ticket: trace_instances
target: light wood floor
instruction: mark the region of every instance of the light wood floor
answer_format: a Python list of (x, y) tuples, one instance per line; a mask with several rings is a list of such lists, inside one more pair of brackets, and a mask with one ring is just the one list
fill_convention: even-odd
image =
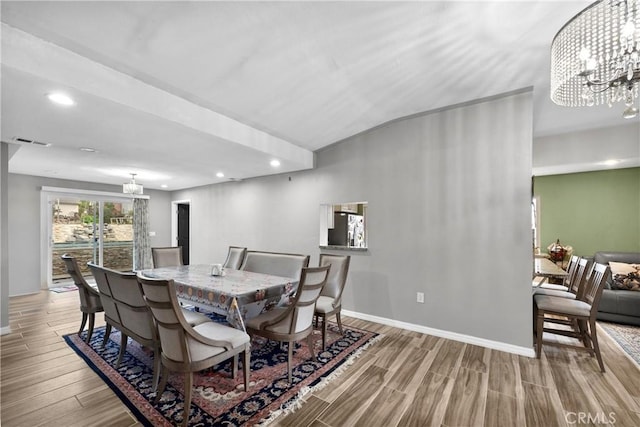
[[(369, 349), (340, 377), (325, 388), (305, 397), (306, 403), (297, 411), (276, 421), (275, 425), (286, 426), (438, 426), (574, 426), (591, 425), (640, 426), (640, 371), (601, 329), (599, 335), (607, 372), (601, 375), (596, 361), (585, 353), (545, 345), (542, 359), (538, 360), (353, 319), (345, 319), (345, 323), (382, 333), (386, 336)], [(132, 426), (138, 424), (126, 407), (86, 364), (64, 343), (62, 335), (75, 332), (79, 326), (78, 295), (74, 292), (59, 294), (44, 291), (35, 295), (12, 298), (10, 302), (11, 333), (1, 337), (1, 425), (6, 426)]]

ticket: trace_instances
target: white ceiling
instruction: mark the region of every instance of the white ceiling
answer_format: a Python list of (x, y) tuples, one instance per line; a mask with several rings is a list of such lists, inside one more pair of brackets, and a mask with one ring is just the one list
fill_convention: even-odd
[[(146, 187), (159, 189), (163, 183), (171, 190), (313, 167), (313, 151), (397, 118), (528, 87), (534, 86), (534, 129), (536, 137), (622, 124), (621, 106), (572, 109), (556, 106), (549, 99), (549, 54), (551, 39), (567, 20), (588, 5), (589, 1), (477, 2), (435, 1), (409, 2), (22, 2), (2, 1), (2, 141), (20, 137), (50, 143), (50, 147), (22, 146), (10, 157), (9, 172), (121, 185), (132, 171)], [(59, 89), (75, 98), (77, 105), (63, 108), (50, 103), (44, 95)], [(80, 152), (79, 147), (95, 147), (97, 153)], [(268, 165), (274, 157), (282, 162), (278, 169)], [(226, 174), (222, 180), (215, 175), (219, 170)]]

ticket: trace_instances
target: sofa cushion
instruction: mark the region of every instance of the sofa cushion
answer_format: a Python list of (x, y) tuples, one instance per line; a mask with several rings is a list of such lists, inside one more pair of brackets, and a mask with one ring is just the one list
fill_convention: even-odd
[(603, 264), (607, 264), (612, 261), (615, 262), (620, 262), (632, 264), (636, 264), (640, 263), (640, 252), (615, 252), (602, 251), (594, 253), (594, 261)]
[[(640, 252), (624, 252), (604, 251), (600, 251), (595, 253), (593, 258), (594, 262), (595, 262), (607, 265), (611, 262), (623, 263), (632, 264), (640, 264)], [(607, 280), (605, 285), (605, 289), (612, 289), (614, 273), (612, 273)]]
[(612, 289), (617, 290), (640, 291), (640, 275), (637, 271), (627, 274), (616, 274), (613, 279), (611, 286)]
[(640, 268), (640, 264), (634, 264), (619, 262), (609, 261), (609, 265), (611, 269), (611, 273), (614, 275), (626, 275), (630, 273), (637, 273), (639, 268)]
[(600, 312), (640, 317), (640, 293), (632, 291), (618, 290), (604, 290), (597, 310)]
[(604, 289), (598, 306), (598, 311), (601, 312), (611, 313), (618, 314), (618, 304), (617, 295), (620, 291), (608, 289)]

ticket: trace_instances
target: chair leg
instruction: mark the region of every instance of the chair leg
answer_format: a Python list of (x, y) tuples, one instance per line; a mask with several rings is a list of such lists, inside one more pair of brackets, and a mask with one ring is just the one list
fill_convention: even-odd
[(576, 320), (577, 327), (577, 331), (583, 344), (587, 348), (594, 348), (592, 343), (587, 321), (583, 320)]
[(102, 348), (105, 348), (107, 342), (110, 336), (112, 329), (112, 325), (108, 323), (106, 324), (105, 333), (102, 344)]
[(326, 349), (326, 345), (327, 325), (327, 321), (326, 316), (322, 316), (322, 348), (324, 352)]
[(340, 311), (339, 311), (335, 313), (336, 317), (336, 319), (339, 329), (341, 335), (344, 335), (343, 327), (342, 327)]
[(288, 380), (291, 385), (292, 382), (292, 371), (291, 367), (292, 363), (293, 349), (294, 343), (293, 341), (289, 341), (288, 346), (288, 357), (287, 361), (288, 373)]
[(238, 369), (238, 362), (239, 358), (238, 354), (235, 354), (232, 359), (232, 378), (236, 379), (235, 378), (237, 377)]
[(160, 378), (160, 382), (156, 396), (154, 400), (154, 404), (158, 403), (160, 401), (161, 397), (165, 390), (169, 375), (169, 371), (167, 367), (163, 365), (162, 366), (162, 373)]
[(121, 336), (120, 349), (118, 357), (116, 364), (116, 369), (118, 369), (125, 353), (128, 341), (128, 336), (121, 332)]
[(93, 333), (95, 321), (95, 313), (90, 313), (89, 316), (89, 325), (88, 329), (86, 342), (89, 344)]
[(160, 375), (161, 365), (160, 352), (160, 348), (158, 347), (153, 349), (154, 364), (153, 371), (154, 369), (153, 376), (153, 382), (152, 391), (156, 393), (158, 385)]
[(317, 362), (317, 360), (314, 350), (314, 348), (313, 333), (309, 333), (311, 334), (307, 335), (307, 344), (309, 348), (312, 357), (312, 361)]
[(595, 318), (591, 318), (589, 322), (590, 332), (590, 337), (596, 357), (602, 373), (606, 372), (602, 359), (597, 338), (597, 333), (596, 329)]
[(542, 343), (544, 324), (544, 312), (538, 313), (536, 327), (536, 358), (539, 359), (541, 358)]
[(78, 333), (78, 335), (80, 335), (82, 331), (83, 331), (87, 321), (88, 315), (87, 313), (83, 312), (82, 315), (82, 319), (80, 327)]
[(190, 372), (185, 373), (184, 388), (184, 402), (183, 417), (183, 421), (182, 426), (187, 427), (190, 415), (191, 395), (193, 378), (193, 374)]
[(246, 349), (245, 347), (244, 355), (243, 370), (244, 376), (244, 380), (245, 392), (248, 391), (250, 378), (250, 353), (248, 345)]

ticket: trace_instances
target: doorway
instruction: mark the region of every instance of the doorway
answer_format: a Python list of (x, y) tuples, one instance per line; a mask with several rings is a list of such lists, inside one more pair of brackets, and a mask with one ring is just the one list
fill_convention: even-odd
[(189, 213), (190, 205), (185, 203), (180, 203), (177, 207), (178, 210), (177, 215), (177, 227), (178, 231), (177, 238), (177, 245), (182, 247), (182, 252), (183, 262), (184, 266), (189, 264), (189, 230), (190, 226), (189, 221)]
[(188, 200), (172, 201), (172, 242), (175, 242), (175, 246), (182, 246), (183, 265), (189, 265), (190, 261), (190, 201)]
[(53, 192), (44, 194), (46, 212), (43, 216), (46, 222), (46, 257), (45, 286), (49, 287), (68, 282), (71, 278), (61, 257), (65, 253), (76, 258), (81, 272), (84, 276), (91, 277), (87, 262), (122, 271), (127, 271), (133, 269), (133, 204), (130, 198), (111, 197), (107, 194), (90, 194)]

